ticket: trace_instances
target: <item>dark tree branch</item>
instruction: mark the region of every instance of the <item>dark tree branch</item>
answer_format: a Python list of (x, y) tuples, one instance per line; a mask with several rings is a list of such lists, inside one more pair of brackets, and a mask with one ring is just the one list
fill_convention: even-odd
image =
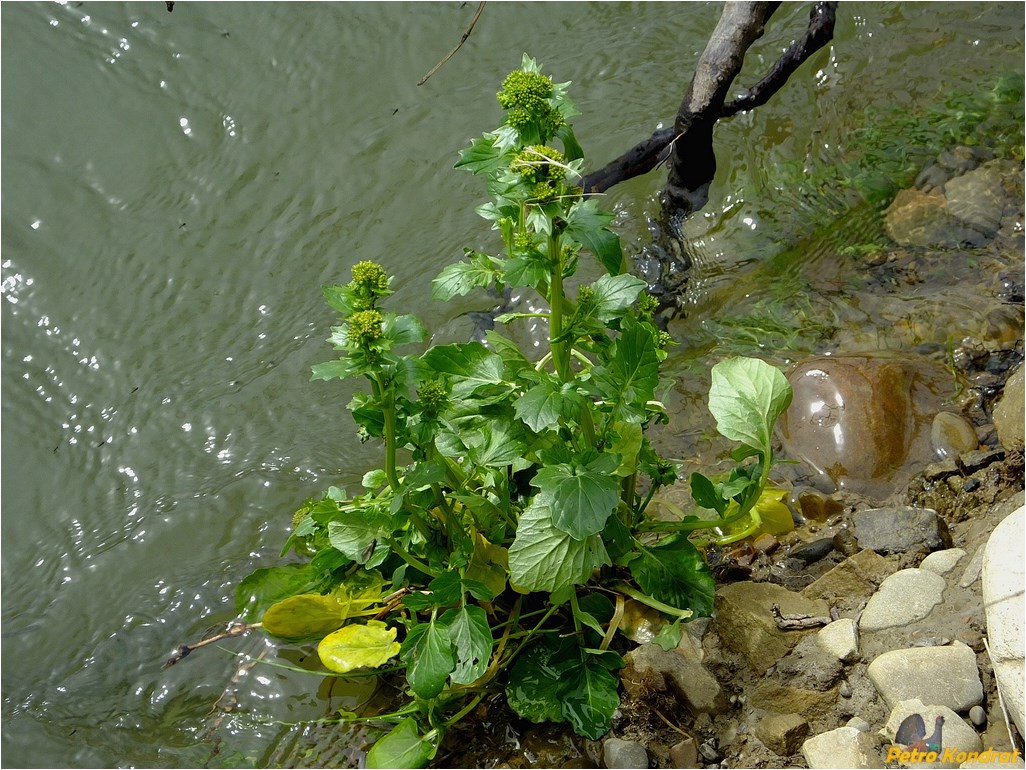
[[(832, 40), (837, 2), (818, 2), (810, 14), (810, 24), (803, 37), (789, 48), (766, 76), (741, 97), (728, 104), (722, 104), (736, 71), (723, 88), (717, 111), (704, 127), (711, 136), (711, 128), (717, 118), (731, 117), (741, 111), (753, 109), (765, 103), (780, 89), (794, 71), (815, 52)], [(626, 153), (600, 169), (585, 176), (581, 183), (586, 194), (603, 192), (618, 183), (651, 171), (670, 157), (672, 143), (681, 143), (681, 149), (692, 141), (686, 132), (678, 131), (675, 124), (675, 129), (660, 129)], [(738, 16), (739, 8), (733, 8), (731, 22), (745, 28), (745, 35), (750, 36), (749, 45), (762, 34), (762, 27), (780, 3), (751, 3), (744, 6), (764, 6), (760, 12), (761, 23), (745, 24)], [(686, 113), (686, 106), (696, 100), (695, 83), (700, 76), (698, 70), (681, 108)], [(715, 171), (715, 160), (710, 164), (708, 160), (695, 176), (712, 178), (710, 171)], [(716, 32), (722, 32), (721, 28), (731, 6), (740, 4), (728, 3)], [(702, 59), (717, 52), (711, 40)], [(703, 87), (708, 98), (710, 110), (714, 100), (708, 91), (711, 79)], [(693, 131), (696, 115), (684, 116)], [(738, 51), (738, 67), (746, 49)]]
[(765, 23), (777, 6), (767, 2), (727, 2), (724, 6), (720, 19), (698, 61), (692, 82), (679, 107), (674, 126), (677, 137), (670, 150), (668, 181), (664, 191), (664, 206), (667, 202), (674, 208), (690, 211), (701, 208), (707, 199), (708, 186), (715, 174), (716, 162), (713, 150), (713, 129), (725, 102), (728, 91), (741, 68), (748, 49), (763, 33)]
[(820, 2), (815, 4), (810, 14), (809, 25), (803, 37), (792, 45), (774, 65), (770, 72), (745, 94), (724, 107), (719, 114), (721, 118), (731, 117), (739, 112), (753, 109), (767, 102), (784, 84), (795, 71), (814, 53), (823, 47), (832, 39), (836, 18), (837, 2)]

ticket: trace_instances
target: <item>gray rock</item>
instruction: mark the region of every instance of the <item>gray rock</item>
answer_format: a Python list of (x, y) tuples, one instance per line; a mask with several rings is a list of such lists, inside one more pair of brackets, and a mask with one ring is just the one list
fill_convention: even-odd
[(783, 614), (803, 614), (822, 616), (829, 615), (829, 606), (825, 601), (810, 599), (771, 583), (738, 582), (721, 587), (717, 592), (714, 625), (724, 646), (745, 656), (750, 666), (759, 674), (763, 673), (778, 660), (786, 655), (803, 636), (802, 632), (779, 630), (770, 612), (771, 605), (778, 604)]
[(1021, 734), (1024, 730), (1024, 672), (1026, 668), (1026, 636), (1024, 632), (1024, 613), (1026, 609), (1023, 587), (1026, 582), (1024, 563), (1026, 559), (1026, 506), (1020, 508), (1001, 522), (989, 538), (984, 555), (982, 588), (989, 641), (989, 652), (1001, 698)]
[(693, 768), (697, 767), (698, 757), (698, 744), (692, 736), (688, 736), (670, 748), (669, 754), (673, 767), (680, 768)]
[(846, 726), (823, 733), (805, 741), (802, 748), (803, 755), (809, 768), (813, 770), (832, 768), (884, 768), (878, 745), (869, 733), (859, 731), (854, 727)]
[(856, 716), (848, 720), (845, 726), (853, 727), (861, 732), (867, 732), (872, 729), (871, 724), (866, 720), (860, 717)]
[(626, 665), (620, 676), (625, 688), (633, 697), (644, 697), (649, 694), (668, 690), (694, 711), (715, 714), (725, 713), (729, 708), (729, 702), (718, 681), (685, 647), (667, 651), (653, 643), (641, 645), (625, 655)]
[(886, 578), (867, 604), (859, 621), (860, 630), (865, 632), (906, 625), (926, 617), (935, 606), (941, 602), (946, 585), (944, 578), (933, 572), (917, 569), (904, 569)]
[(993, 421), (1002, 445), (1008, 449), (1024, 446), (1024, 393), (1026, 389), (1024, 382), (1026, 367), (1021, 366), (1008, 379), (1005, 385), (1003, 394), (995, 406), (993, 412)]
[(870, 548), (878, 553), (929, 552), (941, 549), (950, 545), (950, 537), (945, 524), (933, 509), (910, 507), (885, 507), (859, 511), (852, 515), (852, 522), (857, 539), (863, 548)]
[(978, 728), (986, 727), (987, 719), (986, 711), (980, 706), (973, 706), (969, 712), (969, 717), (974, 726)]
[(966, 566), (962, 576), (959, 581), (959, 586), (963, 588), (968, 588), (974, 584), (981, 576), (985, 551), (985, 547), (981, 546), (976, 550)]
[(881, 733), (888, 740), (892, 742), (902, 722), (910, 715), (917, 714), (923, 718), (927, 736), (932, 735), (934, 731), (937, 717), (944, 717), (941, 732), (941, 742), (942, 750), (936, 761), (928, 763), (914, 763), (930, 767), (947, 768), (958, 768), (961, 761), (956, 758), (961, 753), (979, 752), (982, 747), (980, 738), (974, 729), (948, 707), (924, 705), (920, 699), (908, 699), (895, 704)]
[(791, 687), (805, 688), (818, 691), (828, 691), (841, 677), (843, 668), (839, 658), (825, 651), (818, 641), (818, 633), (804, 637), (789, 654), (777, 662), (775, 669), (775, 677), (778, 681)]
[(784, 714), (768, 713), (757, 724), (755, 730), (756, 737), (766, 746), (779, 755), (787, 757), (796, 754), (809, 732), (809, 723), (798, 714)]
[(1005, 204), (1005, 197), (1000, 169), (988, 164), (949, 180), (944, 186), (944, 193), (947, 200), (947, 211), (963, 224), (989, 239), (997, 233)]
[(606, 767), (611, 769), (616, 768), (627, 768), (631, 769), (638, 768), (647, 770), (649, 763), (648, 754), (644, 746), (639, 743), (616, 738), (607, 738), (603, 744), (603, 760)]
[(877, 691), (891, 708), (903, 700), (918, 699), (925, 703), (946, 706), (955, 711), (965, 711), (983, 701), (983, 690), (973, 650), (960, 641), (949, 646), (909, 648), (887, 652), (879, 656), (870, 663), (867, 672)]
[(962, 558), (966, 556), (966, 551), (960, 548), (954, 548), (932, 553), (927, 556), (919, 566), (920, 569), (935, 573), (942, 576), (946, 575), (954, 569)]
[(858, 633), (858, 628), (854, 620), (847, 618), (843, 618), (827, 625), (817, 633), (817, 641), (826, 652), (846, 664), (854, 663), (859, 658)]
[(940, 412), (934, 418), (931, 430), (931, 442), (936, 456), (940, 459), (956, 456), (960, 453), (977, 449), (979, 444), (975, 428), (965, 418), (951, 412)]

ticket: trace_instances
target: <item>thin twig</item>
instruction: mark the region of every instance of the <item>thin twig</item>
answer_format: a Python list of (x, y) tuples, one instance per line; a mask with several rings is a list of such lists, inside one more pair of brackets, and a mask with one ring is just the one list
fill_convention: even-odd
[(165, 670), (176, 663), (196, 649), (228, 638), (240, 636), (250, 630), (261, 627), (262, 623), (249, 624), (238, 621), (231, 621), (227, 626), (224, 632), (194, 643), (181, 645), (167, 661), (161, 666), (161, 670)]
[(422, 85), (439, 69), (459, 50), (469, 37), (481, 14), (486, 4), (483, 0), (479, 5), (468, 27), (462, 36), (458, 44), (421, 79), (417, 84), (418, 86)]

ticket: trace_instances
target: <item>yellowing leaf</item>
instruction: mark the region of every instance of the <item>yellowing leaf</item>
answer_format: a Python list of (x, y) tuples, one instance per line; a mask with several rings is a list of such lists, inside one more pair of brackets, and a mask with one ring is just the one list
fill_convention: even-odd
[(362, 615), (375, 614), (381, 598), (384, 579), (376, 570), (361, 570), (348, 578), (335, 589), (332, 594), (341, 605), (343, 620)]
[(343, 622), (343, 606), (332, 596), (316, 594), (300, 594), (275, 603), (264, 613), (262, 621), (264, 630), (271, 634), (282, 638), (298, 640), (314, 637), (322, 637), (340, 627)]
[(482, 582), (496, 598), (505, 590), (508, 571), (508, 554), (507, 549), (491, 543), (479, 533), (475, 533), (474, 540), (474, 550), (464, 575), (465, 578)]
[(318, 644), (318, 654), (323, 665), (331, 671), (343, 674), (361, 667), (377, 668), (399, 653), (400, 644), (395, 641), (397, 632), (395, 628), (388, 628), (383, 621), (371, 620), (364, 625), (358, 624), (350, 624), (327, 636)]
[(761, 516), (761, 531), (777, 536), (791, 532), (794, 527), (793, 519), (790, 510), (784, 502), (787, 492), (782, 489), (767, 487), (762, 492), (753, 509)]

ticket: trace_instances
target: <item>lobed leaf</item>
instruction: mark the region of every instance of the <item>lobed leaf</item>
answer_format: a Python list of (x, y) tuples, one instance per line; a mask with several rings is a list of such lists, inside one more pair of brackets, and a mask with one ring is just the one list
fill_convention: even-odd
[(508, 553), (511, 586), (519, 592), (546, 591), (551, 593), (587, 582), (594, 570), (610, 561), (600, 535), (592, 535), (583, 539), (576, 539), (553, 524), (550, 508), (536, 499), (521, 515), (515, 539)]

